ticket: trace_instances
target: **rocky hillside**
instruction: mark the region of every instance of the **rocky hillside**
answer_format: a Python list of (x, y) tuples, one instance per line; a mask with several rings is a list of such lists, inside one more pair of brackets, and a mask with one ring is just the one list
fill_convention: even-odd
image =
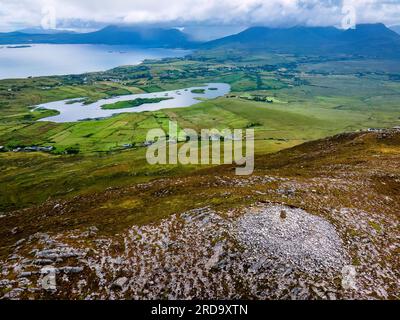
[(400, 244), (399, 221), (400, 185), (400, 131), (390, 130), (381, 132), (365, 132), (345, 134), (305, 144), (271, 155), (257, 157), (255, 174), (249, 177), (236, 177), (232, 166), (225, 166), (209, 169), (177, 179), (166, 179), (80, 196), (68, 201), (49, 201), (39, 206), (4, 214), (0, 218), (1, 252), (0, 297), (7, 299), (32, 298), (92, 299), (214, 298), (289, 299), (400, 299)]

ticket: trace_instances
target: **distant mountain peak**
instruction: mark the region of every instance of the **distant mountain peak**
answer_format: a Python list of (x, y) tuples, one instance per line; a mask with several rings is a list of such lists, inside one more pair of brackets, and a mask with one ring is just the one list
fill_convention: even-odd
[[(383, 23), (357, 25), (355, 29), (343, 30), (332, 27), (316, 27), (298, 26), (286, 28), (274, 28), (262, 26), (254, 26), (239, 33), (208, 42), (201, 45), (202, 49), (221, 47), (236, 48), (281, 53), (328, 56), (335, 55), (352, 55), (370, 57), (393, 58), (400, 59), (400, 35), (388, 28)], [(163, 28), (156, 26), (119, 25), (110, 25), (96, 31), (87, 33), (67, 33), (61, 30), (56, 30), (50, 34), (40, 33), (29, 33), (17, 32), (0, 34), (0, 44), (52, 43), (57, 44), (98, 44), (121, 45), (133, 45), (143, 47), (186, 48), (194, 48), (200, 44), (190, 40), (189, 36), (176, 28)]]
[(395, 25), (397, 26), (391, 26), (390, 29), (399, 34), (400, 34), (400, 25)]
[(181, 48), (193, 47), (194, 44), (189, 40), (186, 34), (174, 28), (168, 29), (157, 27), (147, 27), (123, 25), (110, 25), (96, 31), (87, 33), (67, 33), (63, 32), (41, 33), (36, 33), (31, 30), (31, 33), (23, 32), (6, 33), (0, 34), (0, 44), (14, 44), (37, 43), (68, 44), (98, 44), (121, 45), (131, 45), (145, 47), (154, 47)]
[(370, 57), (393, 58), (400, 59), (400, 36), (380, 22), (375, 24), (363, 24), (357, 25), (355, 29), (342, 30), (332, 27), (313, 27), (299, 26), (287, 28), (253, 27), (247, 29), (237, 34), (209, 42), (203, 45), (204, 48), (208, 48), (225, 47), (272, 52), (310, 55), (320, 55), (324, 56), (337, 55), (353, 55)]
[(75, 33), (75, 32), (67, 30), (59, 29), (44, 29), (41, 27), (34, 27), (32, 28), (27, 28), (19, 30), (17, 32), (25, 34), (51, 34), (70, 33)]

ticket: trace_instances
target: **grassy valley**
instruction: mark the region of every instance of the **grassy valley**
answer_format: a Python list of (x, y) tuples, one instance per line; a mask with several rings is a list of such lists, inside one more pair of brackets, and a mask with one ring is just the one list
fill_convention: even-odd
[[(10, 151), (18, 147), (35, 146), (54, 146), (50, 154), (0, 153), (3, 186), (1, 206), (4, 210), (42, 201), (44, 197), (77, 192), (105, 187), (102, 180), (111, 185), (117, 185), (128, 177), (158, 175), (158, 169), (147, 166), (144, 159), (146, 134), (150, 128), (162, 128), (167, 131), (169, 120), (177, 121), (180, 128), (191, 128), (198, 131), (203, 128), (255, 128), (256, 150), (259, 154), (270, 153), (308, 141), (341, 133), (374, 128), (390, 128), (400, 124), (398, 105), (400, 94), (400, 82), (390, 73), (385, 72), (385, 67), (390, 68), (393, 62), (379, 62), (380, 71), (359, 73), (360, 60), (343, 62), (350, 66), (344, 71), (335, 67), (336, 72), (328, 72), (319, 66), (342, 63), (337, 61), (317, 61), (313, 58), (297, 58), (293, 56), (269, 55), (262, 58), (244, 55), (240, 52), (230, 52), (227, 57), (217, 50), (182, 59), (166, 59), (162, 61), (147, 61), (140, 66), (117, 68), (106, 72), (72, 76), (0, 81), (1, 95), (0, 144)], [(209, 82), (226, 82), (232, 86), (232, 92), (228, 96), (206, 101), (200, 101), (197, 105), (187, 108), (161, 110), (156, 112), (126, 113), (104, 119), (71, 123), (58, 123), (35, 121), (52, 114), (51, 110), (31, 110), (30, 106), (52, 101), (85, 97), (86, 101), (94, 101), (103, 98), (126, 94), (178, 89)], [(61, 170), (56, 175), (50, 164), (67, 163), (73, 172), (82, 172), (74, 177)], [(105, 177), (92, 178), (88, 184), (80, 182), (83, 172), (96, 172), (100, 167)], [(11, 171), (9, 164), (24, 166), (31, 161), (44, 164), (29, 168), (30, 174), (20, 169)], [(47, 185), (39, 199), (28, 191), (34, 185), (41, 185), (45, 180)], [(114, 108), (131, 107), (133, 102), (129, 101), (110, 106)], [(368, 69), (370, 62), (365, 60), (363, 68)], [(70, 150), (74, 151), (72, 155), (63, 155)], [(126, 145), (132, 145), (133, 149), (126, 150)], [(122, 178), (109, 178), (111, 174)], [(135, 104), (145, 102), (137, 99)], [(104, 161), (113, 165), (100, 164)]]

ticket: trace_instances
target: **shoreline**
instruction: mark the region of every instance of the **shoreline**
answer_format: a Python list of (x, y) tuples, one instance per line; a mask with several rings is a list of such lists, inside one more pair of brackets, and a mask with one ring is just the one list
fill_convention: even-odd
[[(33, 51), (23, 53), (27, 55), (26, 59), (21, 59), (20, 63), (25, 65), (30, 65), (31, 56), (40, 55), (39, 46), (53, 47), (57, 52), (53, 54), (61, 56), (69, 53), (65, 50), (56, 50), (60, 49), (74, 46), (78, 49), (84, 49), (88, 52), (82, 52), (81, 59), (83, 63), (88, 65), (93, 63), (92, 59), (87, 55), (93, 55), (93, 58), (98, 60), (98, 67), (88, 70), (95, 66), (88, 66), (89, 69), (78, 71), (71, 70), (70, 72), (65, 72), (61, 70), (66, 67), (61, 62), (57, 65), (55, 60), (48, 62), (43, 56), (43, 67), (45, 68), (46, 63), (54, 65), (51, 68), (59, 69), (61, 71), (56, 71), (46, 74), (34, 74), (43, 68), (35, 67), (33, 73), (19, 76), (13, 74), (13, 70), (20, 70), (19, 66), (8, 68), (3, 68), (5, 73), (3, 76), (0, 72), (0, 81), (13, 80), (22, 80), (49, 77), (81, 76), (87, 74), (105, 72), (117, 68), (128, 66), (139, 66), (147, 60), (160, 60), (174, 58), (181, 58), (186, 56), (193, 51), (180, 48), (150, 48), (127, 45), (86, 44), (61, 44), (39, 43), (34, 43), (30, 44), (4, 44), (0, 45), (0, 59), (16, 60), (11, 62), (15, 63), (18, 62), (18, 57), (16, 58), (12, 55), (6, 54), (7, 50), (22, 48)], [(110, 55), (120, 56), (124, 56), (119, 63), (113, 66), (106, 65), (110, 59)], [(133, 62), (135, 55), (139, 56), (140, 61)], [(132, 62), (126, 63), (124, 62), (132, 58)], [(31, 64), (37, 66), (37, 61)], [(10, 76), (5, 75), (9, 70)], [(152, 55), (162, 55), (160, 57)], [(113, 61), (119, 59), (111, 59)], [(141, 54), (144, 57), (140, 58)], [(2, 68), (0, 64), (0, 71)]]

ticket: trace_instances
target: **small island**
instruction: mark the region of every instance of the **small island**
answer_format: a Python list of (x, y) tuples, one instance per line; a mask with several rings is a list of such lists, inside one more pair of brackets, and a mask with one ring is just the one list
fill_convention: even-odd
[(19, 49), (26, 48), (30, 48), (33, 46), (27, 45), (16, 45), (14, 46), (8, 46), (5, 48), (12, 49)]
[(205, 89), (193, 89), (192, 91), (191, 89), (191, 93), (198, 94), (204, 94), (205, 93)]
[(121, 101), (114, 103), (110, 104), (106, 104), (100, 107), (104, 110), (123, 109), (127, 108), (131, 108), (140, 106), (144, 104), (154, 103), (158, 103), (162, 101), (167, 100), (173, 99), (174, 98), (169, 98), (162, 97), (158, 98), (138, 98), (134, 100), (125, 101)]
[(85, 98), (82, 98), (78, 99), (73, 99), (65, 102), (65, 104), (70, 105), (70, 104), (81, 103), (85, 103), (87, 99)]

